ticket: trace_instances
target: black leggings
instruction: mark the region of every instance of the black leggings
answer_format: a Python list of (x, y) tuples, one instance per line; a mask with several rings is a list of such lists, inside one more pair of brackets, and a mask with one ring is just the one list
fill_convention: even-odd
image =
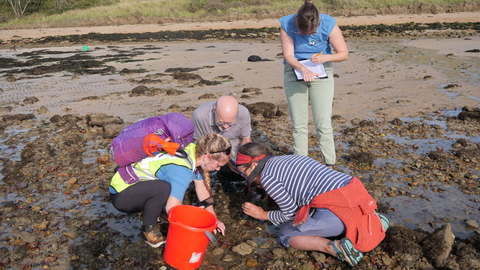
[(110, 194), (110, 199), (113, 205), (118, 211), (126, 213), (134, 213), (143, 212), (143, 225), (155, 225), (158, 217), (164, 208), (170, 195), (171, 187), (168, 182), (161, 180), (151, 180), (149, 181), (141, 181), (129, 187), (117, 194)]

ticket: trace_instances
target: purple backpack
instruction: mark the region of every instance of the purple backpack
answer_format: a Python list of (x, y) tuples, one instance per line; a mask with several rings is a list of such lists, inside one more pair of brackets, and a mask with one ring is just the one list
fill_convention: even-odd
[(126, 166), (132, 163), (139, 161), (148, 156), (143, 149), (143, 142), (146, 135), (155, 134), (164, 140), (170, 137), (170, 142), (174, 142), (180, 144), (179, 148), (181, 149), (185, 148), (188, 144), (193, 142), (194, 125), (187, 117), (179, 113), (169, 113), (164, 115), (147, 118), (134, 123), (124, 128), (116, 138), (110, 143), (110, 148), (114, 161), (120, 166)]

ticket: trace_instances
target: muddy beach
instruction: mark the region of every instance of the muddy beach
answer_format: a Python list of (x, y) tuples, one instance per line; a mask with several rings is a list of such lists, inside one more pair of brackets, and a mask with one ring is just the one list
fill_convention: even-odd
[[(247, 35), (242, 39), (207, 38), (169, 41), (153, 40), (106, 42), (96, 41), (91, 37), (73, 42), (62, 36), (55, 37), (55, 42), (34, 43), (47, 37), (35, 37), (17, 45), (13, 51), (6, 42), (0, 53), (0, 169), (0, 210), (1, 226), (0, 269), (172, 269), (163, 261), (163, 248), (153, 249), (138, 238), (139, 216), (119, 213), (109, 203), (107, 187), (116, 167), (108, 152), (108, 144), (123, 126), (143, 118), (174, 111), (190, 116), (195, 107), (223, 95), (234, 95), (251, 110), (254, 129), (253, 139), (267, 143), (280, 155), (292, 153), (291, 126), (283, 88), (282, 59), (280, 45), (273, 30), (262, 35), (252, 30), (248, 33), (231, 31), (227, 35)], [(346, 39), (351, 53), (347, 62), (335, 64), (336, 86), (333, 115), (339, 170), (358, 176), (380, 204), (379, 211), (386, 214), (394, 223), (381, 245), (365, 255), (358, 269), (480, 269), (480, 204), (479, 199), (480, 149), (480, 76), (480, 39), (475, 28), (452, 30), (403, 30), (379, 38), (377, 30), (364, 40), (352, 37)], [(275, 228), (267, 222), (241, 219), (239, 206), (246, 198), (242, 192), (224, 193), (218, 184), (214, 186), (219, 217), (227, 226), (227, 236), (217, 236), (218, 244), (210, 244), (200, 269), (348, 269), (348, 265), (322, 253), (296, 250), (281, 246), (275, 239)], [(310, 156), (320, 160), (321, 156), (311, 127)], [(247, 62), (249, 55), (259, 55), (263, 61)], [(159, 221), (165, 233), (168, 225), (163, 216)], [(190, 191), (184, 203), (195, 202)], [(238, 190), (243, 190), (245, 183), (237, 183)], [(275, 206), (265, 201), (264, 208)]]

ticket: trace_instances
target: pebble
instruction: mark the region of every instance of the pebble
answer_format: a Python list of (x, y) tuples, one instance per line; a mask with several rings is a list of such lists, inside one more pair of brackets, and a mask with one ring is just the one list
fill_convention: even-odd
[(244, 256), (249, 254), (252, 253), (253, 249), (254, 248), (245, 242), (233, 247), (232, 250), (234, 252), (238, 253), (240, 255)]

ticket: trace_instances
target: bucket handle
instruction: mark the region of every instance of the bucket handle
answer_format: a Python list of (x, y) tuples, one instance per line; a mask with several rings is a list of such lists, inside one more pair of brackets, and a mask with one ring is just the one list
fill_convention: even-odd
[(205, 230), (205, 234), (213, 244), (219, 243), (218, 242), (218, 241), (211, 232), (207, 230), (206, 232)]

